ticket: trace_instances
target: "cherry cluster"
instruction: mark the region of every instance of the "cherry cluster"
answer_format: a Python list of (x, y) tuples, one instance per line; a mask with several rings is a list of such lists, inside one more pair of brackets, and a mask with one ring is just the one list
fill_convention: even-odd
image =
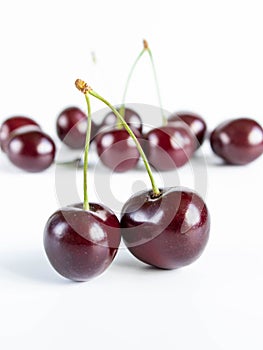
[[(78, 79), (75, 86), (85, 94), (88, 110), (86, 135), (84, 149), (84, 203), (73, 204), (58, 210), (48, 219), (44, 232), (44, 247), (48, 258), (51, 264), (58, 273), (69, 279), (77, 281), (86, 281), (102, 273), (112, 262), (119, 248), (121, 237), (131, 253), (138, 259), (143, 262), (162, 269), (175, 269), (189, 264), (196, 260), (202, 253), (208, 240), (210, 228), (210, 216), (206, 205), (201, 197), (192, 190), (180, 187), (158, 188), (156, 184), (147, 158), (137, 137), (137, 131), (133, 131), (117, 109), (92, 89), (83, 81)], [(152, 189), (134, 194), (123, 206), (120, 221), (111, 209), (102, 204), (88, 202), (87, 176), (88, 158), (92, 127), (90, 101), (90, 95), (104, 102), (112, 111), (123, 127), (122, 133), (130, 137), (143, 161), (151, 182)]]
[(38, 172), (43, 171), (49, 167), (54, 162), (56, 147), (54, 142), (49, 135), (45, 134), (37, 122), (30, 118), (23, 116), (13, 116), (3, 122), (0, 128), (0, 146), (2, 150), (13, 164), (22, 169), (29, 172)]

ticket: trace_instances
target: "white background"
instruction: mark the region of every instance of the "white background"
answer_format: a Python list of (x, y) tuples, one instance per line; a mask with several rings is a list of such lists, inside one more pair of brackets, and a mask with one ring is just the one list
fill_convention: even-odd
[[(122, 249), (108, 271), (98, 278), (86, 283), (70, 283), (54, 272), (47, 261), (42, 244), (43, 229), (48, 218), (59, 206), (55, 186), (55, 166), (40, 174), (27, 174), (13, 167), (1, 153), (0, 162), (0, 349), (68, 349), (77, 348), (100, 349), (200, 349), (205, 350), (262, 349), (263, 302), (262, 172), (263, 158), (243, 167), (219, 166), (207, 143), (203, 149), (207, 160), (208, 185), (205, 196), (211, 215), (212, 224), (209, 244), (201, 258), (189, 267), (175, 271), (161, 271), (148, 268)], [(147, 37), (155, 58), (165, 108), (170, 111), (186, 109), (198, 112), (206, 119), (210, 130), (226, 118), (249, 116), (263, 123), (263, 107), (262, 100), (263, 86), (262, 1), (207, 0), (161, 1), (43, 1), (1, 1), (0, 10), (0, 122), (14, 114), (25, 114), (34, 117), (48, 133), (55, 137), (55, 118), (62, 108), (72, 104), (85, 108), (84, 98), (74, 87), (75, 78), (84, 78), (96, 90), (114, 103), (120, 102), (125, 80), (130, 66), (142, 47), (142, 39)], [(110, 179), (112, 192), (120, 202), (127, 200), (131, 193), (148, 180), (141, 170), (112, 176), (109, 171), (99, 165), (95, 168), (91, 166), (90, 181), (99, 176)], [(138, 67), (128, 94), (128, 102), (158, 105), (149, 63), (145, 55)], [(180, 185), (191, 186), (193, 172), (187, 167), (179, 170)], [(91, 201), (100, 201), (98, 189), (91, 186), (90, 193)], [(82, 172), (77, 171), (77, 186), (82, 187)], [(101, 108), (102, 104), (92, 100), (93, 111)], [(96, 52), (97, 64), (92, 64), (91, 51)], [(200, 154), (192, 161), (197, 165)]]

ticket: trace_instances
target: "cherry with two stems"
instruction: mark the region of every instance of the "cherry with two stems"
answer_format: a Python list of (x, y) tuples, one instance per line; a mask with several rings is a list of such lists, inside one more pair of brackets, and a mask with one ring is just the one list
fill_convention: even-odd
[(91, 95), (105, 103), (115, 114), (123, 124), (127, 131), (134, 141), (143, 161), (151, 182), (152, 189), (147, 191), (142, 191), (135, 194), (127, 200), (122, 209), (120, 223), (122, 236), (125, 243), (130, 252), (137, 258), (143, 262), (156, 267), (164, 269), (172, 269), (181, 267), (189, 264), (196, 260), (202, 253), (207, 243), (210, 229), (210, 216), (206, 205), (201, 197), (196, 193), (190, 189), (179, 187), (174, 187), (159, 189), (156, 184), (148, 161), (142, 148), (136, 137), (119, 112), (105, 99), (93, 90), (84, 81), (77, 79), (76, 84), (77, 88), (87, 96)]
[(84, 188), (84, 202), (67, 206), (56, 211), (47, 221), (44, 231), (44, 245), (45, 251), (50, 262), (54, 269), (61, 275), (71, 280), (78, 281), (87, 281), (99, 275), (109, 267), (117, 252), (120, 242), (120, 224), (115, 214), (108, 208), (104, 205), (95, 203), (90, 203), (88, 199), (88, 179), (87, 175), (88, 165), (88, 158), (91, 130), (91, 116), (89, 96), (87, 94), (86, 99), (88, 111), (88, 124), (86, 132), (86, 139), (84, 155)]

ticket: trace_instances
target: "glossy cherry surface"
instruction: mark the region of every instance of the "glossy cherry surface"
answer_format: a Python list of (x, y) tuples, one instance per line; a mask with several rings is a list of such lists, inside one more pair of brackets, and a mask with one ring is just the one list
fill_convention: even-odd
[(247, 118), (238, 118), (240, 119), (230, 120), (221, 124), (211, 133), (210, 142), (212, 148), (214, 152), (228, 163), (236, 165), (243, 165), (251, 162), (260, 156), (263, 152), (263, 129), (255, 120)]
[[(135, 167), (138, 162), (140, 156), (138, 151), (134, 142), (128, 133), (125, 129), (117, 129), (116, 128), (100, 133), (96, 138), (96, 142), (97, 152), (103, 164), (109, 168), (117, 172), (124, 172), (129, 170)], [(137, 137), (141, 137), (139, 133), (135, 128), (133, 131)]]
[(32, 119), (27, 117), (21, 116), (15, 116), (10, 118), (9, 118), (3, 122), (0, 128), (0, 144), (3, 151), (6, 152), (6, 150), (8, 143), (10, 139), (14, 134), (15, 132), (23, 129), (24, 131), (29, 130), (39, 130), (41, 129), (39, 125)]
[[(142, 122), (141, 118), (138, 113), (133, 110), (129, 108), (125, 108), (125, 111), (124, 118), (128, 125), (134, 129), (137, 129), (141, 134), (142, 132)], [(117, 122), (117, 118), (115, 114), (111, 111), (103, 118), (101, 125), (102, 130), (106, 128), (106, 127), (110, 127), (115, 126)], [(120, 108), (116, 110), (120, 111)]]
[(51, 264), (58, 273), (69, 279), (77, 281), (86, 281), (102, 273), (112, 262), (117, 252), (120, 242), (120, 232), (119, 221), (113, 212), (106, 207), (98, 204), (90, 203), (90, 211), (84, 211), (81, 204), (72, 205), (61, 209), (56, 212), (49, 218), (44, 231), (44, 247), (49, 260)]
[(180, 167), (184, 165), (191, 157), (195, 149), (195, 140), (192, 134), (186, 126), (180, 122), (178, 122), (172, 126), (167, 125), (162, 127), (156, 128), (148, 132), (145, 136), (146, 140), (144, 148), (149, 161), (152, 166), (158, 170), (164, 171), (167, 170), (171, 170), (176, 167)]
[(35, 131), (20, 132), (22, 133), (17, 132), (11, 139), (8, 144), (6, 152), (8, 157), (13, 164), (20, 168), (29, 172), (39, 172), (44, 170), (48, 168), (53, 162), (55, 155), (55, 145), (52, 139), (46, 134), (39, 130), (33, 130)]
[[(68, 107), (62, 111), (59, 115), (57, 119), (56, 124), (57, 133), (61, 141), (69, 147), (73, 149), (81, 149), (85, 146), (85, 142), (87, 125), (87, 117), (85, 113), (77, 107)], [(93, 140), (96, 134), (98, 128), (96, 124), (92, 120), (91, 133), (91, 141)]]
[(185, 188), (176, 187), (172, 188), (166, 188), (161, 191), (161, 195), (157, 198), (152, 198), (152, 191), (143, 191), (138, 193), (133, 196), (124, 204), (121, 215), (121, 233), (125, 243), (128, 248), (133, 255), (140, 260), (146, 263), (162, 269), (175, 269), (189, 264), (196, 260), (202, 253), (208, 241), (210, 226), (210, 220), (208, 210), (203, 200), (195, 193)]
[(206, 135), (207, 127), (206, 123), (203, 118), (199, 115), (195, 113), (189, 112), (177, 112), (173, 114), (168, 118), (168, 123), (171, 124), (175, 121), (182, 121), (188, 125), (196, 137), (197, 138), (196, 147), (197, 148), (201, 146), (204, 141)]

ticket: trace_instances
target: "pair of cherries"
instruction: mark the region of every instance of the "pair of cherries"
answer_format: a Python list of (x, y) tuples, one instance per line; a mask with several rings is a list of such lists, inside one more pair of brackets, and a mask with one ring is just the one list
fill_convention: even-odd
[[(94, 91), (84, 81), (76, 80), (76, 87), (85, 94), (88, 107), (88, 123), (84, 159), (84, 202), (67, 206), (58, 210), (48, 219), (44, 232), (44, 246), (49, 261), (56, 271), (66, 278), (77, 281), (86, 281), (102, 273), (111, 263), (116, 255), (122, 237), (130, 252), (137, 258), (143, 262), (162, 269), (174, 269), (190, 264), (200, 256), (206, 245), (208, 239), (210, 227), (210, 219), (208, 210), (202, 198), (195, 192), (186, 188), (174, 187), (160, 189), (156, 186), (150, 166), (136, 135), (125, 121), (121, 114), (107, 101)], [(89, 203), (87, 193), (86, 180), (88, 153), (92, 125), (89, 98), (90, 94), (110, 107), (114, 114), (122, 124), (134, 143), (144, 163), (152, 185), (152, 189), (148, 191), (142, 191), (133, 195), (122, 207), (120, 222), (113, 211), (102, 204)]]
[[(142, 120), (138, 113), (128, 107), (123, 110), (123, 116), (126, 122), (131, 128), (140, 142), (144, 150), (151, 165), (156, 169), (161, 171), (170, 170), (183, 166), (191, 157), (196, 149), (203, 143), (206, 133), (206, 122), (198, 115), (193, 113), (179, 112), (172, 115), (167, 121), (167, 125), (152, 129), (148, 133), (144, 134)], [(125, 128), (118, 122), (117, 118), (113, 112), (109, 112), (103, 119), (101, 125), (96, 125), (93, 121), (91, 131), (91, 140), (95, 139), (97, 153), (104, 165), (117, 172), (123, 172), (134, 168), (139, 161), (140, 155)], [(57, 119), (57, 132), (60, 139), (69, 147), (75, 149), (79, 149), (83, 148), (85, 141), (86, 123), (87, 117), (79, 108), (71, 107), (62, 111)]]
[(4, 121), (0, 128), (0, 145), (3, 152), (5, 152), (10, 161), (19, 168), (20, 168), (29, 172), (39, 172), (45, 170), (53, 163), (55, 155), (56, 148), (54, 143), (50, 136), (43, 132), (39, 124), (30, 118), (22, 116), (14, 116)]

